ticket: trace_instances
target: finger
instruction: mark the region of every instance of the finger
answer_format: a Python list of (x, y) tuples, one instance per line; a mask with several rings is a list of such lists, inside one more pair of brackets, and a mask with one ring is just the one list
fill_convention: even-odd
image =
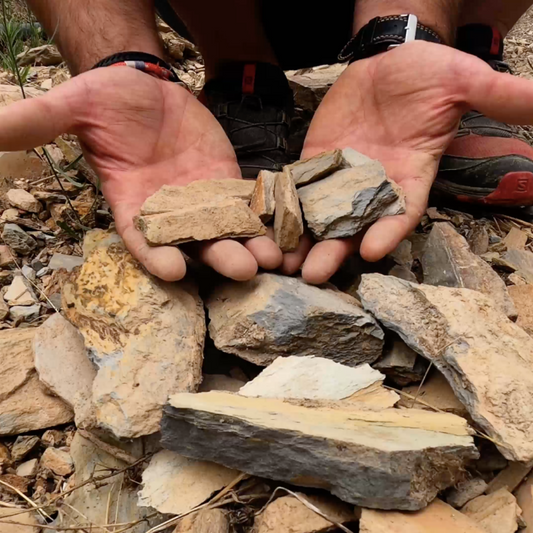
[(231, 240), (219, 240), (201, 244), (193, 247), (197, 258), (224, 276), (239, 281), (245, 281), (253, 278), (256, 274), (258, 269), (258, 265), (254, 255), (238, 242)]
[(283, 256), (283, 262), (280, 269), (283, 274), (288, 275), (292, 275), (297, 272), (304, 262), (313, 245), (313, 241), (309, 234), (305, 233), (301, 238), (297, 249), (293, 252), (285, 253)]
[[(431, 165), (422, 172), (426, 175), (422, 178), (402, 181), (403, 190), (406, 197), (406, 210), (405, 214), (381, 218), (367, 230), (360, 247), (360, 254), (363, 259), (369, 262), (376, 262), (396, 249), (400, 242), (408, 236), (417, 226), (426, 210), (430, 190), (437, 167)], [(416, 172), (415, 167), (412, 172)]]
[(136, 229), (134, 225), (133, 218), (138, 212), (138, 207), (125, 204), (120, 204), (113, 209), (117, 231), (122, 238), (126, 246), (134, 258), (138, 260), (153, 275), (165, 281), (176, 281), (182, 279), (186, 273), (186, 264), (183, 256), (178, 248), (174, 247), (150, 247), (141, 232)]
[(49, 91), (46, 95), (35, 98), (30, 98), (16, 102), (0, 109), (0, 151), (8, 151), (27, 150), (49, 142), (61, 134), (73, 131), (76, 125), (80, 100), (82, 95), (82, 84), (79, 79), (72, 79)]
[(356, 252), (361, 242), (361, 237), (357, 236), (349, 239), (335, 239), (323, 241), (316, 244), (311, 250), (304, 264), (302, 271), (302, 277), (307, 283), (314, 284), (321, 284), (327, 282), (349, 256)]
[(268, 270), (272, 270), (277, 268), (283, 263), (283, 255), (279, 247), (267, 233), (267, 235), (258, 237), (244, 241), (243, 245), (254, 257), (259, 267)]
[(484, 62), (479, 59), (469, 56), (470, 65), (468, 70), (469, 75), (462, 78), (465, 94), (465, 100), (471, 108), (500, 121), (516, 124), (533, 124), (533, 81), (516, 77), (510, 74), (497, 72)]

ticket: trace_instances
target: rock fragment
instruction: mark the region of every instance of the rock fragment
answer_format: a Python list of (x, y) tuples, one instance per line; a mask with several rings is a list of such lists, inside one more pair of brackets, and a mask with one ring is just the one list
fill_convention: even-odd
[(24, 525), (5, 523), (11, 521), (15, 521), (15, 518), (8, 518), (14, 514), (14, 510), (10, 508), (0, 508), (0, 519), (5, 521), (1, 523), (2, 529), (2, 533), (41, 533), (42, 529), (32, 513), (25, 513), (16, 516), (16, 521)]
[(523, 533), (533, 533), (533, 477), (528, 477), (518, 489), (515, 494), (518, 505), (522, 511), (522, 517), (526, 524), (526, 528), (520, 531)]
[[(410, 396), (403, 396), (400, 405), (409, 407), (414, 406), (421, 409), (428, 409), (432, 410), (437, 409), (441, 411), (452, 413), (465, 418), (469, 415), (465, 407), (457, 398), (453, 390), (448, 382), (440, 372), (434, 370), (428, 377), (421, 386), (417, 385), (403, 388), (402, 392)], [(414, 401), (415, 398), (421, 402)]]
[(382, 358), (372, 365), (373, 367), (392, 379), (398, 385), (404, 387), (414, 382), (419, 383), (422, 379), (426, 371), (427, 366), (417, 353), (406, 345), (400, 338), (394, 338), (390, 345), (386, 347)]
[(528, 235), (524, 232), (518, 228), (512, 227), (510, 231), (504, 239), (503, 241), (506, 246), (508, 250), (515, 249), (519, 250), (523, 250), (528, 240)]
[(274, 216), (276, 204), (275, 197), (275, 185), (277, 177), (277, 173), (264, 170), (259, 173), (257, 178), (255, 188), (251, 199), (250, 206), (252, 210), (260, 219), (264, 224), (268, 223), (272, 218)]
[(25, 462), (20, 465), (19, 466), (16, 471), (16, 475), (20, 477), (26, 477), (33, 478), (37, 474), (39, 463), (38, 459), (32, 459)]
[(221, 509), (204, 509), (199, 512), (187, 516), (180, 520), (173, 533), (230, 533), (230, 523), (227, 514)]
[(42, 205), (33, 195), (22, 189), (10, 189), (6, 194), (6, 198), (12, 206), (23, 210), (32, 213), (40, 213), (43, 209)]
[(23, 52), (17, 56), (19, 66), (34, 65), (51, 66), (58, 65), (63, 61), (62, 57), (56, 46), (50, 44), (46, 44), (41, 46), (35, 47)]
[(432, 504), (422, 511), (415, 513), (405, 513), (388, 511), (376, 511), (363, 509), (360, 524), (360, 533), (448, 533), (452, 532), (463, 533), (486, 533), (473, 520), (439, 500), (435, 500)]
[(504, 282), (496, 272), (483, 260), (472, 252), (467, 242), (448, 222), (435, 223), (425, 247), (421, 261), (424, 273), (424, 283), (431, 285), (472, 289), (483, 293), (492, 298), (500, 310), (512, 318), (516, 318), (516, 310), (508, 293)]
[[(238, 468), (246, 473), (299, 485), (326, 488), (346, 502), (375, 508), (415, 510), (422, 508), (435, 498), (439, 491), (454, 484), (465, 462), (478, 456), (465, 421), (453, 415), (411, 410), (386, 409), (381, 411), (358, 410), (356, 405), (335, 409), (328, 407), (307, 407), (274, 399), (244, 397), (228, 393), (211, 392), (196, 394), (176, 394), (170, 398), (162, 423), (162, 446), (194, 459), (214, 461), (230, 468)], [(383, 468), (393, 463), (395, 468)]]
[(359, 291), (364, 308), (372, 313), (386, 327), (397, 333), (413, 349), (434, 363), (447, 379), (458, 398), (465, 406), (473, 420), (494, 440), (502, 444), (500, 450), (507, 459), (524, 462), (533, 461), (533, 424), (528, 406), (533, 402), (533, 339), (498, 310), (487, 296), (473, 290), (410, 284), (402, 280), (377, 274), (368, 274), (363, 276)]
[(518, 315), (517, 325), (524, 329), (530, 336), (533, 336), (533, 285), (529, 284), (517, 285), (506, 287), (513, 302)]
[(202, 384), (200, 385), (199, 392), (209, 392), (213, 390), (232, 392), (237, 392), (244, 386), (246, 382), (225, 375), (207, 374), (203, 376)]
[(54, 253), (48, 265), (51, 270), (55, 270), (64, 269), (70, 272), (75, 268), (83, 264), (83, 258), (77, 256), (67, 255), (59, 253)]
[(18, 462), (22, 460), (39, 446), (40, 442), (39, 437), (35, 436), (18, 436), (13, 446), (11, 452), (11, 457), (14, 462)]
[(92, 426), (94, 417), (92, 401), (92, 388), (96, 373), (95, 367), (88, 357), (83, 336), (75, 327), (58, 313), (51, 317), (37, 330), (33, 343), (35, 366), (41, 381), (58, 396), (74, 409), (78, 427)]
[(5, 302), (0, 299), (0, 321), (4, 321), (9, 315), (9, 308)]
[(0, 245), (0, 268), (2, 268), (9, 267), (14, 265), (14, 259), (12, 254), (8, 246), (4, 244)]
[(513, 267), (517, 274), (519, 274), (528, 283), (533, 284), (533, 253), (526, 250), (511, 249), (503, 254), (502, 259), (509, 265)]
[(30, 322), (38, 318), (40, 314), (41, 308), (40, 304), (36, 304), (31, 306), (15, 306), (11, 307), (9, 311), (9, 315), (12, 320), (16, 321), (20, 319)]
[(89, 238), (92, 248), (84, 264), (63, 287), (63, 308), (67, 317), (80, 331), (84, 338), (89, 356), (98, 369), (92, 388), (93, 399), (98, 424), (122, 438), (133, 438), (158, 432), (162, 408), (171, 393), (181, 391), (195, 391), (200, 384), (205, 328), (203, 305), (193, 282), (167, 283), (148, 275), (130, 255), (115, 234), (96, 230)]
[(137, 217), (136, 222), (137, 228), (141, 231), (150, 245), (179, 244), (194, 241), (203, 241), (216, 239), (254, 237), (266, 234), (266, 229), (259, 218), (242, 200), (236, 199), (219, 200), (216, 204), (191, 205), (184, 209)]
[(462, 508), (461, 512), (466, 515), (474, 521), (487, 533), (516, 533), (522, 512), (518, 505), (515, 497), (506, 489), (500, 489), (500, 490), (488, 496), (481, 496), (469, 502)]
[(10, 306), (28, 306), (37, 303), (37, 299), (30, 284), (21, 276), (15, 276), (13, 281), (4, 295), (4, 299), (8, 304)]
[(312, 183), (325, 177), (340, 169), (343, 163), (342, 150), (333, 150), (335, 151), (325, 152), (308, 159), (298, 161), (283, 168), (289, 171), (296, 187), (300, 187)]
[[(335, 525), (310, 509), (294, 496), (285, 496), (275, 500), (267, 506), (263, 513), (255, 518), (253, 533), (324, 533), (335, 529)], [(356, 515), (351, 507), (331, 497), (298, 494), (301, 498), (317, 508), (325, 515), (338, 523), (342, 524), (356, 520)]]
[(498, 491), (503, 488), (507, 489), (510, 493), (514, 491), (530, 473), (532, 469), (532, 465), (515, 462), (511, 462), (505, 469), (498, 473), (498, 474), (491, 482), (487, 488), (486, 494), (491, 494)]
[(151, 215), (188, 209), (192, 206), (207, 204), (213, 205), (224, 200), (239, 199), (249, 204), (255, 187), (255, 182), (250, 180), (232, 179), (221, 179), (219, 180), (201, 180), (195, 181), (186, 186), (164, 186), (145, 201), (141, 209), (141, 215)]
[(239, 472), (214, 463), (186, 458), (171, 451), (164, 450), (155, 454), (143, 474), (143, 489), (139, 493), (139, 506), (154, 508), (163, 514), (182, 514), (205, 502), (215, 493), (227, 486), (239, 476)]
[(314, 355), (352, 366), (374, 361), (381, 355), (383, 344), (383, 333), (373, 318), (357, 306), (349, 303), (334, 293), (308, 285), (298, 279), (272, 274), (263, 273), (246, 282), (226, 281), (219, 285), (206, 300), (210, 320), (209, 332), (217, 348), (228, 353), (232, 353), (261, 366), (265, 366), (273, 362), (278, 356), (295, 355), (299, 356)]
[(382, 164), (366, 157), (366, 162), (356, 167), (338, 171), (328, 177), (299, 189), (298, 193), (302, 206), (305, 218), (315, 238), (319, 240), (348, 237), (355, 235), (364, 228), (382, 217), (400, 214), (405, 212), (405, 200), (400, 187), (388, 179)]
[(10, 249), (22, 255), (29, 255), (37, 246), (37, 242), (29, 235), (17, 225), (9, 223), (4, 225), (4, 228), (2, 232), (2, 237), (6, 245), (8, 245)]
[(282, 173), (278, 173), (275, 186), (275, 207), (276, 205), (274, 224), (274, 229), (275, 241), (283, 252), (293, 252), (298, 246), (299, 240), (304, 230), (300, 204), (293, 180), (289, 171), (285, 170)]
[(74, 464), (72, 458), (68, 452), (58, 448), (50, 447), (44, 451), (41, 460), (41, 465), (42, 467), (50, 470), (57, 475), (62, 476), (66, 476), (72, 474), (74, 470)]
[(349, 398), (358, 392), (377, 383), (382, 383), (385, 376), (367, 364), (362, 365), (355, 368), (350, 368), (330, 360), (311, 356), (307, 357), (288, 356), (278, 358), (255, 378), (240, 389), (239, 394), (246, 397), (288, 399), (328, 400), (337, 401)]
[(69, 407), (61, 400), (50, 395), (50, 391), (40, 382), (34, 367), (32, 344), (36, 329), (18, 329), (0, 331), (0, 354), (2, 354), (2, 365), (0, 365), (0, 436), (16, 435), (69, 423), (73, 420), (73, 414)]
[(459, 483), (456, 487), (450, 490), (446, 499), (447, 503), (456, 508), (460, 508), (470, 501), (482, 495), (488, 486), (485, 480), (481, 478), (474, 478)]

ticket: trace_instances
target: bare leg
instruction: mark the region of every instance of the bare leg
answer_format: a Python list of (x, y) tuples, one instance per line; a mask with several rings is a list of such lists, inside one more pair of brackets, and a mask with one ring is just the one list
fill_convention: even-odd
[(228, 63), (237, 62), (262, 62), (277, 64), (277, 60), (266, 36), (260, 19), (257, 2), (253, 0), (232, 0), (228, 1), (214, 0), (171, 0), (172, 5), (193, 36), (203, 55), (206, 63), (206, 75), (208, 79), (216, 76), (220, 68)]
[(483, 24), (495, 27), (505, 36), (533, 3), (533, 0), (469, 0), (465, 2), (460, 18), (460, 25), (472, 24), (476, 23)]
[(28, 0), (28, 4), (43, 25), (49, 35), (54, 35), (54, 39), (74, 75), (88, 70), (106, 56), (123, 51), (139, 51), (153, 54), (162, 57), (163, 51), (156, 30), (153, 0), (92, 0), (88, 1), (72, 0)]

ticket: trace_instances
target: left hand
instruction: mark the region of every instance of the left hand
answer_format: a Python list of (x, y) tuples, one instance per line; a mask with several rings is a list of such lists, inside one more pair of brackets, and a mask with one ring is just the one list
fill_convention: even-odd
[(303, 276), (306, 281), (317, 284), (327, 281), (347, 258), (359, 248), (363, 259), (374, 262), (393, 251), (402, 240), (412, 232), (425, 212), (430, 189), (437, 173), (440, 158), (455, 136), (462, 115), (472, 108), (495, 119), (516, 124), (533, 123), (533, 82), (496, 72), (482, 60), (446, 46), (419, 41), (403, 45), (394, 50), (350, 65), (327, 94), (315, 115), (307, 135), (302, 158), (307, 158), (332, 149), (351, 147), (372, 158), (381, 161), (389, 177), (401, 186), (406, 196), (406, 214), (379, 219), (360, 237), (323, 241), (313, 246), (309, 238), (304, 236), (297, 252), (285, 255), (283, 271), (290, 274), (303, 263)]

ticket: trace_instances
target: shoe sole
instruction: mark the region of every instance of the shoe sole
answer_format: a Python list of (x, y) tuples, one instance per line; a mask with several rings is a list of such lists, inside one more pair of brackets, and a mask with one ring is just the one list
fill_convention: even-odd
[(435, 182), (434, 188), (438, 191), (452, 197), (461, 202), (489, 205), (510, 206), (529, 206), (533, 205), (533, 172), (509, 172), (500, 181), (498, 187), (495, 189), (478, 188), (460, 185), (446, 180), (440, 179)]

